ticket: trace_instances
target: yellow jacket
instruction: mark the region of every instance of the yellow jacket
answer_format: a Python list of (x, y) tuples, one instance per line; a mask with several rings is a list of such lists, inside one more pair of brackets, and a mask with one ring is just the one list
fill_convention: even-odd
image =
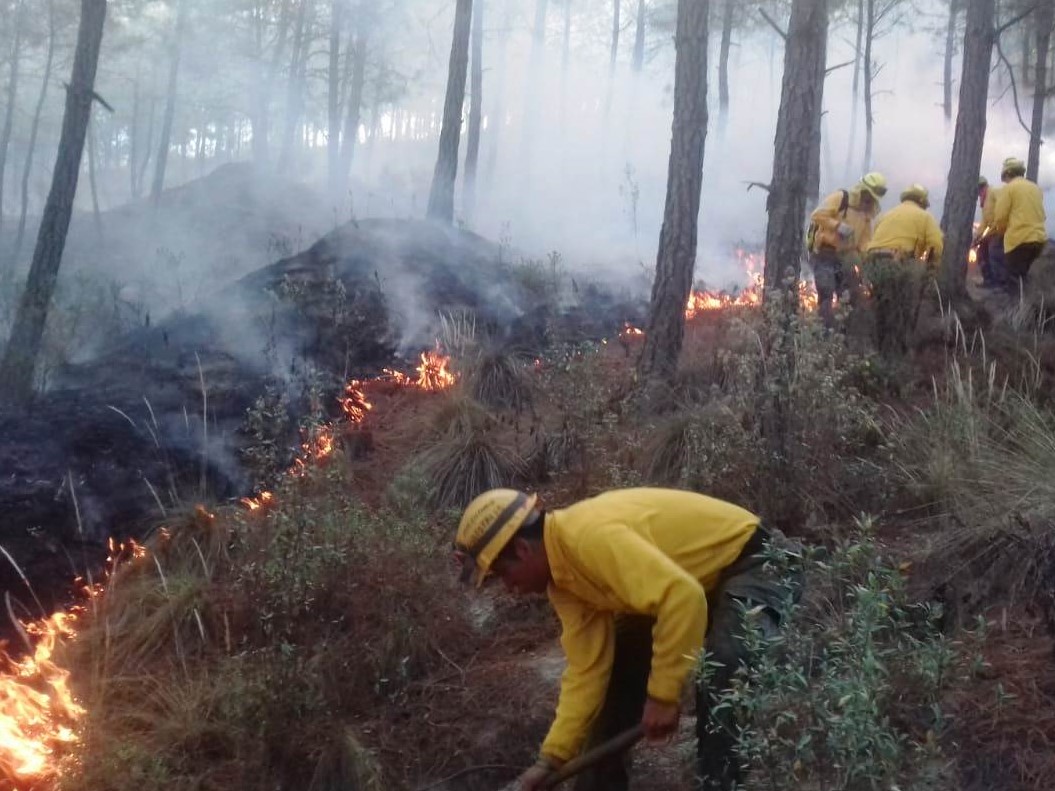
[[(811, 215), (811, 223), (818, 226), (812, 251), (816, 252), (823, 247), (835, 248), (841, 252), (865, 252), (872, 234), (872, 225), (877, 209), (867, 210), (863, 209), (861, 203), (861, 191), (857, 189), (850, 189), (845, 215), (840, 210), (844, 197), (842, 189), (829, 195)], [(854, 231), (853, 238), (845, 244), (839, 237), (837, 229), (841, 222), (848, 224)]]
[(996, 202), (994, 217), (996, 230), (1004, 235), (1004, 249), (1006, 254), (1025, 243), (1047, 242), (1046, 216), (1043, 204), (1043, 194), (1037, 185), (1022, 177), (1016, 177), (1001, 189)]
[(1000, 188), (989, 186), (982, 210), (982, 231), (986, 228), (990, 229), (989, 236), (996, 235), (996, 231), (995, 214), (997, 199), (1000, 192)]
[(702, 648), (707, 624), (706, 592), (716, 587), (722, 570), (735, 561), (760, 522), (758, 517), (734, 505), (691, 492), (640, 488), (613, 491), (545, 515), (544, 541), (552, 575), (548, 596), (562, 623), (561, 643), (567, 658), (555, 719), (541, 749), (544, 755), (566, 761), (579, 753), (591, 724), (603, 705), (614, 654), (614, 619), (617, 614), (654, 615), (653, 654), (647, 694), (662, 701), (676, 702)]
[(929, 251), (933, 251), (933, 260), (939, 258), (943, 251), (943, 236), (937, 222), (931, 214), (916, 203), (910, 200), (903, 202), (880, 217), (876, 225), (874, 235), (868, 246), (868, 251), (881, 250), (895, 250), (920, 259)]

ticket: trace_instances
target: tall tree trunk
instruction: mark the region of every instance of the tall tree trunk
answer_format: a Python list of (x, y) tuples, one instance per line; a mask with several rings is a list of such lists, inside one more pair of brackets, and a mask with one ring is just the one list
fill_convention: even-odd
[(871, 170), (874, 125), (873, 104), (873, 81), (874, 73), (872, 61), (872, 52), (874, 39), (876, 18), (875, 9), (875, 0), (866, 0), (866, 11), (864, 45), (863, 79), (864, 85), (865, 131), (865, 148), (862, 171), (866, 172)]
[(729, 58), (735, 10), (737, 0), (725, 0), (723, 12), (723, 19), (719, 58), (719, 109), (722, 116), (727, 115), (729, 104)]
[(171, 56), (165, 107), (151, 192), (151, 201), (157, 204), (163, 191), (177, 98), (178, 76), (182, 50), (182, 45), (186, 27), (189, 8), (189, 0), (179, 0), (176, 25), (171, 48)]
[[(505, 0), (503, 7), (503, 21), (498, 32), (498, 65), (493, 87), (489, 94), (493, 97), (487, 141), (487, 154), (484, 170), (485, 180), (488, 187), (492, 184), (497, 170), (499, 145), (506, 123), (505, 91), (508, 67), (508, 53), (509, 33), (512, 22), (512, 0)], [(570, 9), (566, 17), (566, 29), (570, 31)], [(566, 74), (563, 79), (566, 85)], [(569, 7), (572, 0), (568, 0)]]
[(458, 154), (468, 66), (470, 32), (473, 0), (457, 0), (443, 119), (439, 144), (439, 150), (428, 202), (427, 215), (429, 219), (449, 224), (453, 223), (454, 209), (454, 195), (458, 164)]
[(537, 118), (540, 95), (540, 85), (545, 48), (546, 18), (549, 0), (536, 0), (532, 45), (527, 79), (528, 83), (525, 93), (525, 107), (521, 133), (521, 164), (523, 175), (523, 185), (525, 189), (530, 184), (534, 137), (538, 122)]
[(93, 219), (98, 237), (101, 241), (103, 234), (103, 229), (96, 177), (97, 137), (95, 131), (95, 121), (90, 113), (86, 135), (86, 141), (90, 195), (92, 204)]
[(1027, 178), (1036, 182), (1039, 174), (1040, 149), (1042, 144), (1042, 139), (1045, 103), (1047, 96), (1047, 65), (1052, 28), (1055, 23), (1055, 0), (1041, 0), (1036, 18), (1037, 49), (1031, 130), (1027, 166)]
[(618, 53), (619, 40), (621, 28), (621, 0), (613, 0), (613, 18), (610, 53), (610, 75), (614, 75)]
[(862, 54), (862, 42), (864, 27), (864, 6), (865, 0), (857, 0), (857, 7), (854, 68), (852, 87), (852, 95), (850, 109), (850, 124), (845, 171), (844, 175), (848, 180), (853, 166), (859, 115), (858, 109), (860, 90), (860, 81)]
[[(794, 0), (785, 50), (784, 72), (775, 139), (774, 168), (767, 205), (769, 218), (766, 237), (764, 282), (766, 299), (772, 299), (786, 294), (789, 298), (797, 294), (797, 285), (804, 242), (803, 237), (803, 219), (807, 212), (809, 171), (820, 143), (814, 131), (820, 127), (826, 64), (828, 21), (828, 0)], [(790, 310), (797, 309), (797, 299), (791, 299), (786, 307)]]
[(952, 118), (953, 92), (953, 62), (956, 40), (956, 25), (960, 0), (949, 0), (949, 13), (947, 25), (944, 59), (943, 88), (943, 112), (946, 122), (950, 122)]
[[(767, 306), (775, 304), (777, 309), (766, 311), (765, 356), (761, 364), (760, 385), (762, 428), (773, 480), (778, 484), (788, 472), (788, 425), (790, 390), (796, 362), (794, 320), (799, 308), (798, 285), (803, 247), (803, 221), (808, 205), (808, 185), (814, 162), (819, 162), (819, 135), (822, 113), (828, 31), (828, 0), (793, 0), (785, 51), (784, 71), (774, 150), (774, 167), (767, 204), (768, 216), (765, 253), (764, 294)], [(784, 503), (775, 500), (765, 504), (765, 516), (778, 525), (793, 517)]]
[(808, 161), (808, 176), (806, 184), (808, 202), (815, 205), (819, 200), (821, 173), (821, 148), (823, 140), (822, 128), (823, 110), (817, 115), (815, 126), (811, 131), (810, 146), (810, 157)]
[(683, 342), (686, 305), (691, 288), (696, 255), (703, 161), (708, 118), (707, 105), (707, 52), (709, 4), (707, 0), (679, 0), (675, 36), (676, 53), (672, 137), (664, 217), (659, 242), (656, 273), (652, 291), (648, 327), (638, 367), (643, 380), (670, 383), (675, 375)]
[[(255, 85), (253, 108), (251, 141), (253, 160), (259, 165), (265, 164), (269, 158), (270, 116), (270, 107), (271, 97), (288, 38), (289, 24), (292, 11), (292, 0), (283, 0), (279, 17), (276, 41), (270, 61), (262, 79)], [(261, 25), (267, 15), (262, 11)]]
[(638, 0), (638, 5), (635, 38), (633, 54), (633, 71), (640, 72), (643, 68), (645, 44), (646, 24), (647, 19), (646, 14), (646, 0)]
[(140, 86), (140, 70), (138, 64), (133, 84), (133, 96), (130, 127), (129, 132), (129, 156), (128, 160), (130, 199), (138, 197), (136, 192), (138, 179), (140, 118), (141, 103)]
[(0, 131), (0, 230), (3, 226), (4, 210), (5, 180), (7, 157), (12, 132), (18, 86), (21, 55), (22, 32), (25, 12), (24, 2), (20, 1), (15, 13), (14, 39), (11, 56), (5, 115), (2, 131)]
[(1030, 69), (1032, 53), (1032, 44), (1029, 25), (1022, 25), (1021, 48), (1021, 55), (1022, 59), (1021, 68), (1021, 79), (1023, 86), (1029, 85), (1030, 79)]
[(328, 119), (327, 139), (329, 184), (331, 197), (337, 197), (341, 181), (339, 169), (340, 163), (340, 84), (341, 80), (340, 65), (340, 46), (345, 0), (332, 0), (331, 9), (329, 48)]
[(975, 214), (977, 187), (987, 121), (986, 116), (990, 68), (995, 37), (994, 26), (994, 0), (966, 0), (966, 25), (956, 127), (941, 226), (945, 236), (945, 249), (941, 267), (940, 280), (946, 299), (960, 301), (966, 297), (967, 256), (973, 236), (972, 222)]
[(309, 56), (310, 23), (310, 14), (314, 0), (300, 0), (300, 6), (298, 10), (294, 40), (294, 47), (291, 57), (287, 86), (286, 114), (282, 141), (277, 168), (281, 172), (288, 172), (293, 163), (297, 133), (297, 129), (300, 124), (303, 108), (303, 91), (306, 74), (306, 67)]
[(48, 311), (54, 292), (70, 220), (93, 98), (95, 77), (106, 12), (106, 0), (81, 0), (81, 16), (71, 78), (67, 91), (63, 123), (51, 187), (43, 213), (28, 279), (15, 318), (11, 334), (0, 365), (0, 399), (16, 404), (26, 405), (32, 397), (34, 374), (43, 336)]
[(12, 265), (17, 264), (23, 243), (27, 219), (29, 199), (29, 187), (41, 117), (51, 76), (56, 42), (56, 20), (54, 0), (49, 0), (48, 7), (49, 30), (45, 68), (41, 88), (34, 111), (21, 182), (21, 207), (12, 258)]
[(138, 170), (138, 180), (136, 190), (136, 195), (138, 196), (143, 194), (145, 178), (152, 154), (154, 143), (154, 126), (155, 128), (157, 98), (155, 95), (151, 95), (149, 106), (147, 131), (143, 149), (143, 157)]
[(353, 51), (347, 54), (354, 57), (354, 62), (348, 98), (346, 99), (344, 137), (341, 158), (340, 172), (342, 180), (342, 186), (347, 184), (350, 177), (355, 148), (357, 142), (361, 116), (361, 111), (365, 85), (368, 42), (365, 32), (361, 30), (356, 36)]
[(471, 76), (470, 80), (471, 102), (468, 131), (463, 201), (466, 221), (471, 224), (474, 218), (476, 201), (476, 187), (482, 126), (483, 78), (483, 25), (485, 0), (475, 0), (473, 10), (471, 50)]

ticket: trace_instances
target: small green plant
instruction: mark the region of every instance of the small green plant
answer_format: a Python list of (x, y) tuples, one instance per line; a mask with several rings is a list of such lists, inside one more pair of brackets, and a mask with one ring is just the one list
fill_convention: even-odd
[(959, 647), (939, 632), (940, 607), (910, 601), (900, 571), (883, 557), (866, 520), (861, 522), (854, 537), (836, 545), (829, 555), (813, 549), (806, 554), (804, 596), (790, 606), (781, 632), (766, 638), (758, 630), (746, 630), (754, 665), (739, 671), (731, 689), (722, 696), (718, 710), (735, 716), (741, 762), (749, 769), (745, 788), (772, 791), (791, 789), (845, 789), (849, 791), (896, 788), (923, 788), (941, 772), (940, 743), (946, 720), (941, 710), (942, 693), (964, 668)]

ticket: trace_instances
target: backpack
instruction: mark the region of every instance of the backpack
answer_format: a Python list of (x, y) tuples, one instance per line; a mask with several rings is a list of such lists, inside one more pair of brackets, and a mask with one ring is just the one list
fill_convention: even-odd
[[(816, 222), (811, 222), (808, 228), (806, 236), (806, 249), (808, 253), (813, 251), (818, 228)], [(842, 196), (839, 207), (838, 212), (842, 219), (846, 218), (849, 205), (849, 190), (841, 190)]]

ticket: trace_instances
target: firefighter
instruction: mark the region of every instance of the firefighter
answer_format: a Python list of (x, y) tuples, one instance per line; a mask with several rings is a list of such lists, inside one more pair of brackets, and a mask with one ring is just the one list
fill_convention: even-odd
[(899, 205), (883, 215), (878, 220), (863, 269), (869, 285), (869, 299), (874, 315), (873, 333), (876, 346), (885, 357), (896, 357), (907, 352), (916, 324), (920, 302), (938, 260), (943, 252), (943, 236), (937, 222), (929, 212), (929, 193), (921, 184), (913, 184), (901, 193)]
[(1047, 243), (1046, 216), (1043, 204), (1043, 194), (1037, 185), (1025, 178), (1026, 167), (1022, 161), (1013, 157), (1004, 160), (1001, 177), (1005, 185), (1000, 191), (995, 204), (993, 219), (996, 230), (1003, 235), (1003, 246), (1006, 266), (1009, 276), (1007, 287), (1015, 294), (1021, 293), (1030, 268)]
[(881, 199), (887, 192), (886, 179), (880, 172), (867, 173), (851, 190), (838, 190), (827, 197), (813, 213), (807, 237), (808, 251), (818, 293), (819, 312), (827, 328), (834, 324), (833, 303), (835, 295), (849, 289), (852, 301), (856, 300), (857, 288), (854, 266), (866, 249), (871, 239), (873, 222), (879, 210)]
[(913, 184), (901, 193), (899, 205), (878, 218), (873, 236), (867, 247), (868, 258), (882, 257), (900, 259), (916, 259), (933, 262), (939, 259), (943, 251), (943, 236), (936, 220), (927, 210), (930, 206), (928, 189), (919, 184)]
[[(520, 791), (538, 789), (558, 768), (584, 750), (640, 724), (649, 740), (664, 740), (677, 730), (683, 687), (696, 667), (703, 645), (721, 666), (706, 686), (697, 684), (697, 770), (705, 788), (732, 789), (739, 775), (733, 727), (707, 728), (718, 691), (727, 687), (737, 666), (748, 657), (741, 641), (746, 603), (753, 607), (763, 632), (775, 630), (790, 589), (774, 576), (764, 558), (770, 538), (757, 516), (735, 505), (691, 492), (649, 488), (614, 490), (556, 511), (540, 511), (534, 496), (511, 490), (492, 490), (476, 498), (462, 515), (455, 544), (465, 581), (497, 577), (517, 596), (546, 593), (562, 624), (561, 643), (567, 658), (555, 718), (543, 743), (538, 762), (519, 778)], [(619, 755), (579, 776), (576, 791), (618, 791), (629, 787), (629, 760)]]

